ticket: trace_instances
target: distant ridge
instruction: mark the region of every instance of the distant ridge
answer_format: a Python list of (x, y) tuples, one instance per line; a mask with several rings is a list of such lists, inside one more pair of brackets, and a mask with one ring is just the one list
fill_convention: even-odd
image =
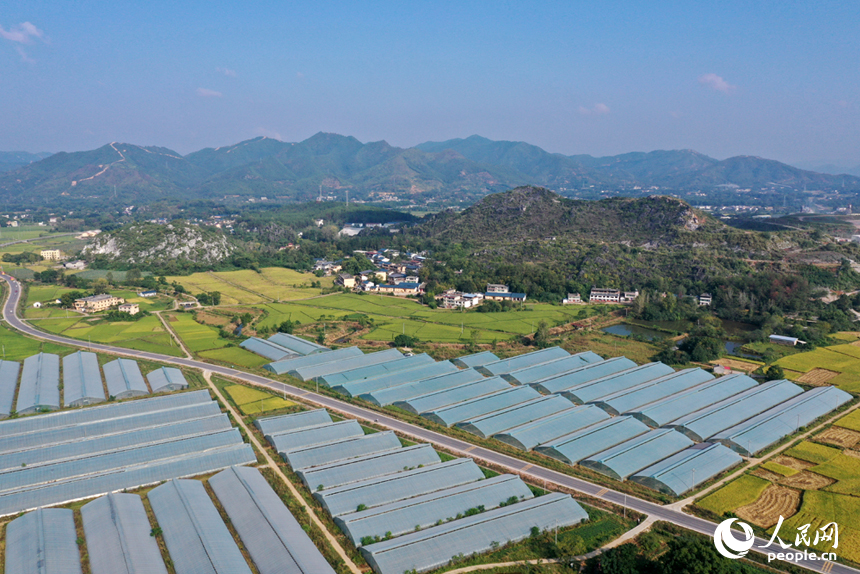
[(776, 161), (750, 156), (739, 156), (720, 161), (691, 150), (636, 152), (606, 157), (550, 153), (526, 142), (494, 141), (478, 136), (423, 144), (407, 149), (391, 146), (385, 141), (362, 143), (353, 137), (321, 132), (296, 144), (261, 136), (229, 146), (208, 148), (183, 156), (169, 149), (114, 142), (90, 151), (50, 154), (0, 153), (0, 165), (15, 166), (0, 174), (0, 200), (27, 205), (47, 201), (110, 200), (140, 204), (161, 200), (220, 200), (226, 197), (267, 197), (271, 199), (309, 201), (320, 194), (343, 199), (347, 191), (354, 200), (389, 200), (404, 199), (469, 204), (489, 194), (523, 185), (546, 186), (568, 196), (585, 189), (629, 189), (692, 190), (724, 187), (792, 189), (860, 189), (860, 177), (845, 174), (835, 175), (805, 171)]

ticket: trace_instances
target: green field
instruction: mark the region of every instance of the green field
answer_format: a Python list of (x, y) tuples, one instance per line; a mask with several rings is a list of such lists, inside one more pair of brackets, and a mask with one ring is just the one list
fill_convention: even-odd
[(0, 325), (0, 351), (2, 351), (0, 357), (9, 360), (19, 361), (36, 354), (40, 352), (53, 353), (64, 353), (71, 350), (67, 347), (47, 342), (43, 342), (33, 339), (24, 336), (17, 331), (9, 329), (4, 325)]
[(152, 315), (133, 322), (107, 322), (97, 317), (79, 317), (71, 319), (43, 319), (37, 322), (37, 326), (47, 331), (84, 341), (88, 340), (95, 343), (103, 343), (138, 350), (164, 354), (178, 357), (183, 355), (170, 335), (166, 331), (157, 316)]
[(34, 225), (20, 225), (17, 227), (8, 227), (0, 228), (0, 244), (13, 241), (38, 238), (43, 235), (49, 235), (50, 227)]
[(173, 314), (167, 314), (163, 317), (169, 321), (169, 325), (177, 334), (188, 349), (192, 352), (197, 352), (224, 347), (229, 343), (225, 340), (220, 338), (218, 330), (214, 327), (197, 323), (191, 314), (187, 313), (177, 313)]
[(697, 502), (696, 505), (720, 516), (737, 508), (751, 503), (756, 500), (771, 483), (764, 479), (751, 475), (745, 474)]
[(595, 307), (580, 306), (576, 308), (556, 306), (547, 304), (527, 304), (525, 310), (494, 313), (465, 312), (452, 310), (430, 309), (414, 300), (380, 295), (337, 294), (284, 304), (269, 304), (264, 306), (270, 315), (259, 324), (274, 327), (290, 317), (304, 324), (319, 321), (322, 316), (334, 319), (346, 314), (359, 313), (366, 315), (374, 320), (375, 328), (361, 338), (368, 340), (390, 340), (398, 334), (404, 333), (416, 336), (424, 342), (462, 342), (470, 340), (470, 332), (477, 329), (480, 342), (488, 343), (534, 332), (539, 322), (545, 320), (551, 327), (585, 318), (596, 313)]
[(224, 347), (226, 348), (203, 351), (199, 353), (200, 356), (234, 366), (240, 366), (250, 368), (260, 367), (270, 362), (268, 359), (245, 350), (239, 347)]

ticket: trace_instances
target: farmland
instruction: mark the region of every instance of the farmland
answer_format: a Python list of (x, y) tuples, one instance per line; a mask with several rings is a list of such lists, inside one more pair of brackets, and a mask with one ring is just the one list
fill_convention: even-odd
[(744, 475), (701, 500), (696, 504), (718, 515), (722, 515), (740, 506), (753, 503), (770, 484), (768, 481), (751, 475)]
[(183, 313), (163, 315), (169, 322), (170, 326), (182, 340), (186, 347), (192, 352), (198, 352), (223, 347), (227, 345), (227, 341), (219, 337), (218, 330), (213, 327), (201, 324), (196, 322), (191, 314)]
[(245, 415), (254, 415), (261, 414), (265, 412), (277, 410), (297, 405), (293, 402), (270, 394), (270, 393), (240, 385), (226, 386), (224, 390), (228, 393), (233, 401)]
[(182, 356), (182, 352), (176, 345), (172, 338), (165, 330), (158, 317), (153, 315), (133, 322), (108, 322), (98, 317), (79, 317), (64, 319), (43, 319), (37, 322), (39, 327), (49, 332), (81, 340), (102, 343), (107, 343), (126, 348), (165, 354), (173, 356)]
[(225, 347), (225, 348), (203, 351), (198, 354), (205, 358), (234, 366), (240, 366), (250, 368), (259, 367), (271, 361), (265, 358), (245, 350), (239, 347)]
[(853, 344), (840, 344), (832, 346), (819, 348), (811, 351), (793, 354), (780, 358), (776, 363), (784, 369), (787, 378), (811, 385), (827, 383), (837, 386), (849, 392), (860, 392), (860, 347)]
[(52, 343), (40, 341), (26, 337), (15, 331), (9, 329), (4, 325), (0, 325), (0, 345), (2, 345), (2, 357), (5, 359), (19, 361), (40, 352), (53, 353), (63, 353), (70, 348)]
[[(733, 515), (767, 530), (771, 535), (780, 515), (786, 519), (780, 534), (785, 541), (792, 540), (796, 529), (806, 524), (812, 524), (810, 533), (830, 522), (838, 522), (840, 539), (838, 555), (860, 563), (860, 527), (860, 500), (856, 497), (860, 489), (860, 452), (851, 449), (859, 442), (860, 434), (851, 428), (857, 426), (860, 419), (860, 410), (855, 410), (809, 438), (800, 442), (752, 471), (696, 502), (698, 507), (720, 516)], [(820, 551), (830, 551), (830, 545), (813, 547)]]
[(179, 283), (192, 294), (218, 291), (222, 294), (221, 303), (225, 305), (256, 304), (268, 301), (284, 301), (312, 297), (320, 294), (320, 288), (310, 288), (311, 281), (318, 281), (324, 287), (331, 287), (333, 278), (317, 278), (313, 275), (282, 268), (264, 268), (258, 273), (252, 270), (244, 270), (225, 272), (196, 273), (186, 276), (169, 276), (167, 281)]

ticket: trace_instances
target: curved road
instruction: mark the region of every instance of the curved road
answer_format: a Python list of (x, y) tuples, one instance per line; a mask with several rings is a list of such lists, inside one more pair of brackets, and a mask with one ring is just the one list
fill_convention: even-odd
[[(542, 481), (560, 486), (634, 510), (655, 519), (668, 522), (711, 537), (716, 527), (715, 523), (548, 469), (528, 463), (511, 456), (503, 454), (411, 424), (386, 415), (297, 387), (254, 374), (191, 359), (181, 358), (93, 343), (89, 345), (77, 340), (39, 331), (20, 319), (16, 313), (21, 295), (21, 287), (13, 277), (3, 274), (2, 278), (10, 287), (10, 294), (2, 309), (2, 316), (13, 328), (43, 340), (136, 358), (152, 360), (196, 369), (205, 370), (293, 396), (352, 417), (374, 422), (384, 427), (463, 455), (488, 462), (533, 479), (538, 483)], [(800, 559), (791, 563), (824, 574), (860, 574), (859, 570), (837, 563), (827, 561)], [(757, 538), (753, 550), (759, 552), (784, 552), (777, 543), (767, 549), (758, 549), (769, 541)], [(794, 541), (789, 530), (781, 533), (784, 540), (789, 543)]]

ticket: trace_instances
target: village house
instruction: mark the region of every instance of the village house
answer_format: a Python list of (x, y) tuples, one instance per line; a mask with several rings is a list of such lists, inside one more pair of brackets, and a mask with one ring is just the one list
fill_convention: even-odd
[(589, 303), (612, 303), (625, 304), (632, 303), (639, 295), (638, 290), (623, 292), (617, 289), (593, 287), (590, 292), (589, 299)]
[(59, 250), (41, 250), (40, 254), (43, 260), (52, 261), (57, 261), (63, 258), (62, 252)]
[(149, 290), (147, 291), (140, 292), (139, 291), (138, 296), (145, 298), (149, 298), (154, 297), (157, 295), (157, 291), (153, 290)]
[(356, 285), (356, 280), (354, 276), (345, 272), (344, 274), (339, 274), (335, 280), (335, 284), (348, 289), (353, 289)]
[(580, 293), (568, 293), (567, 298), (563, 299), (562, 303), (565, 305), (570, 304), (582, 304), (583, 302)]
[(82, 260), (78, 260), (74, 261), (66, 262), (63, 265), (64, 269), (81, 270), (86, 268), (86, 262)]
[(126, 303), (119, 305), (118, 309), (120, 312), (124, 312), (131, 315), (135, 315), (140, 312), (139, 305), (134, 303)]
[(712, 298), (711, 294), (710, 294), (704, 293), (706, 294), (701, 294), (698, 299), (698, 304), (701, 306), (710, 306), (712, 302)]
[(471, 308), (479, 306), (483, 301), (484, 295), (480, 293), (464, 293), (453, 289), (447, 291), (436, 297), (439, 302), (440, 307), (447, 309), (466, 308)]
[(400, 283), (398, 284), (382, 284), (378, 286), (378, 291), (381, 293), (391, 294), (397, 296), (420, 295), (421, 285), (417, 283)]
[(76, 310), (86, 312), (96, 312), (106, 310), (110, 308), (124, 303), (124, 299), (108, 294), (101, 294), (82, 298), (76, 299), (74, 303)]
[(340, 264), (322, 259), (317, 259), (313, 267), (313, 271), (322, 271), (325, 276), (329, 276), (333, 274), (341, 272), (342, 267)]
[(486, 292), (489, 293), (509, 293), (509, 288), (507, 285), (497, 284), (488, 284)]

